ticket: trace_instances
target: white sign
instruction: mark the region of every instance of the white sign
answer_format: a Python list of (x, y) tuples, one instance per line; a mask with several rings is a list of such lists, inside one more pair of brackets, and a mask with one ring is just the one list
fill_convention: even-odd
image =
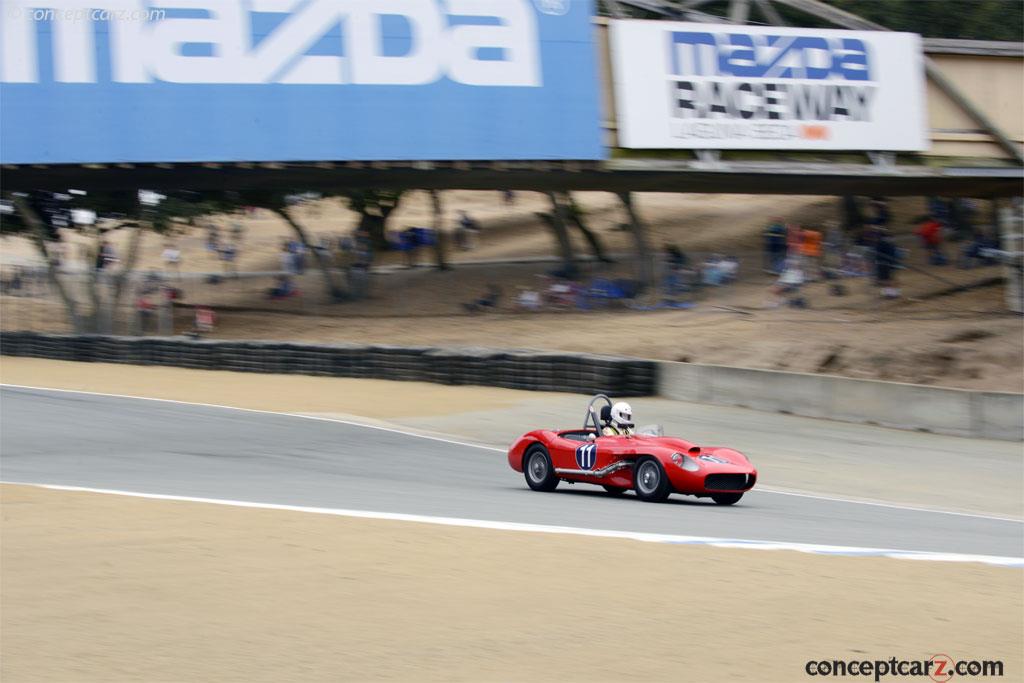
[(629, 20), (615, 20), (610, 26), (613, 73), (620, 145), (625, 148), (870, 150), (875, 151), (923, 151), (927, 149), (924, 72), (920, 37), (916, 34)]

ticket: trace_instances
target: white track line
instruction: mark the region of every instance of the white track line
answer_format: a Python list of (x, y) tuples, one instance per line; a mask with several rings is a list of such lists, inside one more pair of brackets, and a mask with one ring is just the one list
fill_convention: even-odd
[[(208, 408), (213, 408), (337, 423), (403, 435), (489, 451), (506, 453), (508, 449), (492, 446), (425, 434), (414, 430), (383, 426), (341, 419), (287, 412), (264, 410), (217, 404), (101, 392), (0, 383), (0, 387), (41, 391), (90, 395), (123, 399), (129, 399)], [(849, 504), (863, 505), (923, 513), (939, 514), (1023, 524), (1024, 520), (1012, 517), (965, 512), (863, 499), (840, 497), (809, 492), (789, 490), (759, 486), (755, 489), (759, 493), (807, 498)]]
[(0, 481), (0, 484), (32, 486), (52, 490), (94, 493), (149, 499), (219, 505), (235, 507), (318, 514), (344, 517), (430, 524), (443, 526), (609, 538), (679, 545), (695, 545), (735, 549), (762, 550), (785, 550), (822, 555), (860, 557), (883, 557), (895, 559), (940, 562), (978, 563), (1009, 568), (1024, 568), (1024, 558), (875, 548), (850, 547), (775, 541), (735, 539), (609, 530), (422, 515), (302, 506), (124, 491), (84, 487)]

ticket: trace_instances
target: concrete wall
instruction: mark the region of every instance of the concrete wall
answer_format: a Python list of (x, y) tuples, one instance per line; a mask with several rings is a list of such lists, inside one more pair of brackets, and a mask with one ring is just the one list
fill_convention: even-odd
[(960, 436), (1024, 441), (1024, 395), (1008, 393), (975, 391), (832, 376), (672, 362), (661, 362), (659, 370), (659, 394), (671, 399), (732, 406), (906, 429), (913, 429)]

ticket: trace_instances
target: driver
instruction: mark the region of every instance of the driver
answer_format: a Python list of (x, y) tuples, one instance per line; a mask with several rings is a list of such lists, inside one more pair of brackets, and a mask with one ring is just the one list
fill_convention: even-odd
[(633, 435), (635, 431), (632, 419), (632, 413), (631, 406), (625, 402), (617, 402), (611, 408), (609, 422), (602, 428), (602, 436), (622, 436)]

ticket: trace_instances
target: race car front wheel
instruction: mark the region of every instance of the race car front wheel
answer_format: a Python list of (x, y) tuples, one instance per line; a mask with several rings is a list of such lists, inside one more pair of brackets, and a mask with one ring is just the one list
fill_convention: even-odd
[(667, 499), (671, 491), (667, 477), (660, 463), (655, 458), (647, 457), (639, 460), (635, 466), (634, 473), (634, 488), (639, 499), (649, 502), (661, 502)]
[(536, 491), (553, 491), (557, 487), (559, 480), (554, 471), (548, 452), (542, 445), (536, 444), (528, 449), (524, 457), (524, 476), (529, 487)]

